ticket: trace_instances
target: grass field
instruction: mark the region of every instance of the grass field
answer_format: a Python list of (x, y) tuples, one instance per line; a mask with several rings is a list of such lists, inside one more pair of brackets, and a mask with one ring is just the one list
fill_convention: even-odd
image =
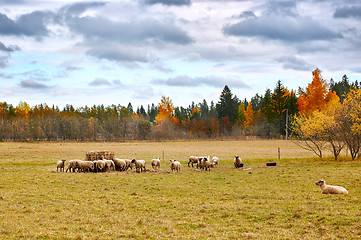
[[(270, 140), (247, 140), (242, 141), (196, 141), (108, 143), (0, 143), (0, 239), (361, 239), (361, 160), (344, 160), (336, 162), (330, 158), (322, 160), (315, 158), (311, 153), (299, 148), (290, 141)], [(150, 158), (166, 156), (160, 171), (148, 171), (144, 173), (126, 172), (94, 173), (57, 173), (55, 162), (63, 158), (68, 159), (85, 159), (85, 152), (93, 150), (109, 150), (115, 152), (115, 157), (145, 159), (150, 170)], [(187, 159), (188, 155), (216, 155), (221, 159), (219, 168), (212, 168), (210, 172), (203, 172), (187, 167)], [(349, 195), (323, 195), (315, 182), (322, 177), (328, 184), (341, 185), (349, 190)], [(236, 170), (233, 166), (232, 157), (239, 153), (248, 170)], [(182, 162), (181, 173), (170, 173), (169, 159), (176, 159)], [(265, 168), (265, 162), (277, 161), (278, 167)], [(281, 160), (277, 159), (278, 146), (281, 150)]]

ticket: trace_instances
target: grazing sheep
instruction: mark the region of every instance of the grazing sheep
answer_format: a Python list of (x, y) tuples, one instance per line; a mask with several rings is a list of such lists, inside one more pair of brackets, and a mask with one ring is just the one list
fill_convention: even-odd
[(320, 186), (321, 190), (322, 190), (322, 194), (348, 194), (348, 192), (344, 187), (338, 186), (326, 185), (325, 181), (324, 180), (320, 180), (315, 183), (315, 184)]
[(128, 170), (130, 168), (132, 171), (133, 165), (132, 161), (128, 159), (124, 159), (124, 160), (126, 163), (126, 169), (124, 170)]
[(203, 157), (199, 162), (200, 169), (205, 169), (207, 172), (207, 168), (210, 172), (210, 168), (211, 164), (209, 158), (211, 157), (207, 156), (209, 157)]
[(189, 158), (188, 167), (190, 167), (190, 163), (191, 163), (193, 168), (193, 164), (196, 163), (197, 164), (197, 168), (198, 168), (198, 164), (199, 158), (195, 156), (190, 156)]
[(94, 161), (94, 166), (95, 172), (104, 172), (106, 168), (106, 163), (102, 160), (96, 160), (98, 161)]
[(77, 164), (81, 170), (81, 171), (86, 172), (94, 171), (94, 163), (91, 161), (78, 161)]
[(137, 172), (144, 172), (142, 171), (146, 172), (146, 168), (145, 167), (146, 163), (145, 160), (138, 160), (134, 159), (130, 162), (133, 163), (135, 165), (136, 171)]
[(60, 168), (60, 172), (64, 172), (65, 164), (66, 159), (65, 161), (64, 159), (57, 162), (57, 173), (59, 168)]
[(115, 165), (113, 161), (111, 160), (103, 159), (103, 160), (105, 163), (105, 170), (108, 171), (115, 170)]
[(234, 159), (234, 164), (235, 168), (239, 168), (242, 167), (242, 160), (241, 159), (237, 154)]
[(67, 173), (68, 169), (70, 173), (73, 170), (74, 173), (76, 169), (77, 170), (79, 171), (79, 166), (78, 162), (82, 160), (75, 159), (73, 160), (69, 160), (68, 165), (66, 171)]
[(212, 158), (212, 163), (213, 167), (218, 167), (219, 162), (219, 158), (215, 156)]
[(179, 172), (181, 167), (181, 163), (178, 161), (174, 160), (170, 160), (171, 164), (170, 162), (170, 167), (173, 173), (176, 169), (177, 172)]
[(161, 161), (160, 163), (160, 158), (155, 158), (157, 159), (152, 159), (151, 161), (151, 165), (154, 170), (156, 170), (156, 168), (160, 169), (160, 165)]
[(126, 170), (127, 166), (126, 161), (124, 159), (114, 158), (113, 161), (115, 166), (115, 170), (120, 171), (122, 171)]

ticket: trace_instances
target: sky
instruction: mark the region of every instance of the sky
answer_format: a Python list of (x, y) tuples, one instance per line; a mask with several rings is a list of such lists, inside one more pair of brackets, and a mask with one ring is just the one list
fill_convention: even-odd
[(17, 106), (22, 100), (33, 106), (43, 103), (64, 107), (67, 103), (77, 107), (118, 104), (127, 106), (130, 101), (135, 109), (139, 105), (158, 104), (163, 96), (170, 97), (174, 105), (184, 107), (204, 101), (217, 103), (224, 86), (228, 85), (232, 93), (240, 99), (250, 99), (257, 94), (264, 95), (267, 88), (274, 90), (278, 79), (290, 90), (297, 91), (299, 87), (304, 88), (312, 81), (312, 70), (319, 68), (324, 79), (339, 81), (345, 73), (350, 81), (361, 80), (361, 0), (222, 0), (118, 0), (98, 1), (54, 0), (50, 1), (34, 0), (0, 0), (0, 101)]

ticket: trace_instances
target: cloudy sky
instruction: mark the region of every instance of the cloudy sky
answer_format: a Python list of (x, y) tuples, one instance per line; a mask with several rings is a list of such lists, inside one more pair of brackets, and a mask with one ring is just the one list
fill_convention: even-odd
[(97, 1), (55, 0), (50, 1), (34, 0), (0, 0), (0, 101), (18, 105), (20, 101), (26, 101), (32, 106), (42, 103), (62, 107), (66, 104), (72, 104), (77, 107), (85, 106), (119, 104), (126, 106), (130, 102), (136, 107), (153, 103), (158, 104), (162, 96), (169, 96), (176, 106), (188, 106), (193, 101), (197, 103), (204, 100), (217, 102), (224, 85), (228, 85), (233, 93), (241, 99), (253, 97), (256, 93), (263, 95), (267, 87), (273, 89), (279, 79), (289, 89), (305, 88), (312, 79), (311, 71), (318, 67), (325, 79), (341, 80), (342, 75), (347, 74), (351, 81), (361, 80), (361, 0), (292, 0), (120, 0)]

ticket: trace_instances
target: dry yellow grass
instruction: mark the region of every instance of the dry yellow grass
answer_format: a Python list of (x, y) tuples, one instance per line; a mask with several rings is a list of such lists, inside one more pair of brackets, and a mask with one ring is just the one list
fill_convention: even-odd
[(85, 142), (65, 142), (61, 143), (57, 142), (9, 143), (0, 143), (0, 162), (6, 163), (13, 162), (23, 162), (42, 163), (53, 162), (62, 159), (85, 159), (85, 152), (93, 150), (109, 150), (114, 152), (116, 157), (125, 158), (150, 159), (156, 157), (162, 157), (164, 151), (165, 155), (165, 159), (176, 159), (182, 161), (186, 161), (190, 155), (206, 155), (217, 156), (222, 159), (232, 159), (237, 153), (243, 159), (278, 159), (278, 148), (281, 148), (281, 158), (300, 158), (315, 157), (312, 153), (300, 148), (291, 141), (281, 140), (238, 140), (216, 141), (195, 141), (175, 141), (153, 142), (101, 143)]
[[(290, 141), (253, 140), (249, 141), (205, 141), (107, 143), (0, 143), (0, 239), (356, 239), (361, 238), (361, 161), (349, 161), (319, 160), (310, 153), (300, 149)], [(160, 172), (150, 171), (138, 174), (133, 171), (125, 172), (95, 173), (56, 173), (55, 162), (60, 159), (85, 158), (85, 152), (92, 150), (111, 150), (119, 157), (133, 157), (146, 159), (150, 170), (149, 160), (165, 152), (165, 159), (162, 163)], [(221, 160), (219, 168), (212, 168), (210, 172), (199, 171), (186, 165), (188, 155), (218, 155)], [(323, 178), (330, 184), (342, 185), (350, 191), (349, 195), (335, 196), (321, 195), (319, 187), (314, 184), (319, 178)], [(234, 154), (238, 154), (243, 158), (248, 170), (238, 170), (233, 167), (232, 160)], [(174, 158), (182, 161), (181, 173), (170, 173), (169, 158)], [(268, 161), (277, 159), (277, 150), (280, 146), (282, 159), (277, 162), (280, 167), (260, 168)]]

